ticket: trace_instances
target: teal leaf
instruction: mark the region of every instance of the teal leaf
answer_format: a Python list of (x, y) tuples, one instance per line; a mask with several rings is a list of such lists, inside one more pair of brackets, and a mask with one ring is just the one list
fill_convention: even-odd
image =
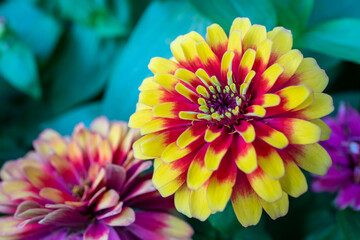
[(216, 23), (222, 26), (226, 30), (224, 31), (229, 31), (231, 24), (236, 17), (248, 17), (251, 21), (253, 23), (265, 25), (269, 29), (271, 29), (277, 25), (277, 17), (276, 12), (271, 0), (254, 0), (250, 1), (228, 0), (208, 0), (204, 5), (204, 1), (200, 0), (191, 0), (191, 3), (202, 13), (207, 17)]
[(118, 18), (111, 12), (105, 1), (85, 0), (58, 0), (56, 1), (60, 14), (65, 18), (93, 29), (97, 34), (102, 37), (115, 37), (126, 36), (130, 30), (128, 27), (126, 22), (120, 22)]
[(356, 0), (315, 0), (314, 3), (313, 10), (309, 20), (309, 24), (312, 25), (326, 21), (335, 19), (340, 18), (360, 18), (360, 1)]
[(212, 226), (221, 233), (223, 239), (228, 239), (249, 240), (254, 239), (271, 240), (270, 236), (267, 232), (264, 227), (264, 222), (260, 221), (256, 226), (251, 226), (244, 228), (239, 222), (233, 210), (231, 202), (229, 202), (223, 212), (220, 212), (213, 214), (209, 217), (209, 221)]
[(71, 135), (72, 132), (75, 126), (80, 123), (84, 123), (87, 127), (95, 118), (100, 116), (101, 112), (101, 105), (98, 101), (94, 103), (86, 104), (86, 105), (78, 107), (59, 116), (43, 123), (40, 126), (41, 129), (51, 128), (57, 131), (63, 135)]
[[(348, 103), (353, 107), (359, 110), (360, 110), (360, 90), (353, 90), (351, 91), (337, 92), (330, 95), (333, 97), (334, 105), (337, 109), (339, 107), (342, 102)], [(333, 115), (335, 115), (335, 112), (333, 112)]]
[(10, 34), (4, 39), (0, 40), (0, 73), (3, 78), (11, 85), (15, 88), (24, 93), (38, 100), (41, 96), (41, 86), (39, 80), (37, 67), (35, 57), (33, 53), (29, 47), (14, 36)]
[(352, 209), (345, 209), (347, 210), (339, 211), (337, 215), (339, 223), (344, 234), (347, 240), (358, 240), (360, 235), (360, 212), (353, 211)]
[(321, 23), (312, 27), (305, 32), (302, 36), (298, 43), (298, 47), (311, 50), (346, 60), (355, 62), (360, 64), (360, 46), (359, 42), (360, 36), (360, 19), (342, 18)]
[(345, 240), (345, 238), (342, 231), (338, 225), (334, 224), (330, 224), (329, 226), (317, 229), (316, 231), (310, 233), (305, 239), (306, 240)]
[(41, 62), (48, 59), (56, 46), (63, 30), (61, 24), (54, 18), (50, 15), (42, 11), (29, 1), (20, 1), (7, 1), (0, 5), (0, 14), (5, 18), (9, 25), (15, 32), (34, 52)]
[(147, 9), (139, 21), (126, 45), (115, 63), (114, 70), (111, 75), (110, 81), (106, 90), (104, 102), (104, 110), (107, 116), (118, 119), (127, 120), (134, 111), (138, 96), (137, 88), (139, 87), (143, 79), (151, 74), (147, 67), (149, 62), (152, 57), (160, 56), (166, 58), (171, 58), (170, 44), (178, 35), (185, 34), (191, 31), (197, 31), (204, 36), (206, 27), (210, 24), (209, 20), (200, 15), (188, 2), (170, 1), (162, 2), (154, 1)]
[(314, 0), (273, 0), (273, 4), (277, 7), (276, 8), (278, 19), (278, 25), (286, 28), (292, 31), (293, 36), (296, 43), (297, 38), (306, 26), (314, 4)]
[(46, 93), (46, 97), (54, 110), (60, 112), (84, 101), (92, 98), (96, 96), (102, 91), (113, 65), (113, 60), (118, 48), (115, 40), (111, 39), (100, 39), (95, 32), (91, 29), (76, 25), (73, 25), (69, 33), (66, 37), (62, 50), (52, 64), (51, 67), (46, 75), (49, 82), (49, 87)]

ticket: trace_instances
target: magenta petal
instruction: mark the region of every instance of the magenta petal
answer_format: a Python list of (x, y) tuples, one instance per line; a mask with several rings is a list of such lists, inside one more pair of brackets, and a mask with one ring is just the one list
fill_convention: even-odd
[(121, 166), (115, 165), (113, 164), (109, 164), (106, 169), (106, 173), (105, 175), (106, 181), (106, 185), (109, 189), (113, 189), (117, 191), (119, 191), (122, 187), (125, 181), (126, 177), (126, 173), (125, 169)]
[(134, 210), (128, 207), (124, 207), (120, 213), (116, 215), (109, 217), (103, 219), (103, 222), (106, 224), (110, 226), (128, 226), (134, 222), (135, 220), (135, 214)]
[(90, 225), (89, 226), (86, 230), (84, 236), (84, 240), (108, 240), (109, 238), (110, 229), (104, 224), (101, 222), (97, 222)]
[(354, 184), (349, 187), (345, 189), (340, 190), (338, 195), (335, 200), (336, 205), (337, 205), (342, 209), (347, 208), (345, 207), (350, 206), (354, 208), (356, 203), (357, 198), (360, 196), (360, 186)]
[(87, 218), (76, 211), (72, 209), (68, 208), (62, 208), (64, 209), (59, 209), (52, 212), (42, 219), (39, 223), (42, 224), (46, 225), (63, 226), (82, 226), (86, 224), (87, 222)]

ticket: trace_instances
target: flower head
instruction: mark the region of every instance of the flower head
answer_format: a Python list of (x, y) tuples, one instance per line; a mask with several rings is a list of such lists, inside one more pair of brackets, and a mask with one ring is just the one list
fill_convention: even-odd
[(148, 161), (144, 162), (134, 159), (131, 146), (139, 134), (134, 130), (128, 130), (125, 122), (109, 122), (106, 118), (102, 117), (93, 121), (90, 129), (85, 128), (83, 124), (79, 124), (75, 129), (71, 137), (64, 137), (52, 130), (45, 130), (34, 143), (35, 151), (31, 152), (21, 159), (7, 162), (1, 170), (0, 201), (0, 211), (9, 215), (0, 218), (0, 239), (61, 239), (65, 240), (122, 239), (181, 239), (190, 238), (193, 230), (183, 221), (169, 214), (168, 210), (173, 206), (173, 200), (162, 198), (152, 185), (150, 173), (144, 173), (152, 164)]
[(296, 197), (307, 190), (307, 183), (298, 166), (316, 174), (325, 174), (331, 163), (330, 157), (317, 142), (326, 139), (329, 133), (324, 124), (319, 118), (330, 113), (333, 109), (331, 96), (321, 93), (329, 82), (325, 72), (321, 70), (313, 58), (304, 58), (298, 50), (292, 50), (292, 37), (291, 32), (278, 26), (268, 33), (264, 26), (252, 25), (247, 18), (237, 18), (231, 26), (229, 38), (219, 25), (214, 24), (207, 28), (206, 40), (196, 32), (191, 32), (175, 39), (170, 45), (174, 58), (169, 60), (156, 57), (151, 60), (149, 66), (154, 75), (144, 80), (139, 89), (141, 91), (136, 113), (131, 116), (129, 126), (139, 128), (144, 136), (133, 144), (135, 157), (142, 159), (155, 158), (154, 184), (164, 197), (175, 193), (175, 204), (177, 209), (188, 216), (204, 220), (212, 213), (223, 210), (230, 198), (239, 221), (245, 226), (255, 224), (259, 221), (263, 208), (273, 219), (286, 214), (288, 207), (288, 194)]
[(325, 176), (314, 176), (314, 180), (312, 186), (312, 190), (319, 192), (323, 191), (330, 192), (337, 192), (335, 203), (338, 208), (343, 209), (349, 206), (355, 210), (360, 210), (360, 114), (348, 105), (342, 104), (336, 118), (327, 118), (323, 120), (328, 124), (332, 131), (332, 134), (329, 140), (321, 143), (321, 144), (329, 153), (333, 160), (333, 165)]

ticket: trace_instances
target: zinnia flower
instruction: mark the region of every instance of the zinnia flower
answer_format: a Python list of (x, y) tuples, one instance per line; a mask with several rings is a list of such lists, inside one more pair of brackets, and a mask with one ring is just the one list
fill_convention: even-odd
[(338, 208), (343, 209), (349, 206), (355, 210), (360, 210), (360, 114), (348, 105), (342, 104), (336, 118), (327, 118), (323, 120), (331, 127), (332, 134), (329, 140), (321, 143), (321, 144), (329, 153), (333, 160), (333, 165), (325, 176), (319, 177), (315, 177), (312, 187), (313, 190), (318, 192), (322, 191), (331, 192), (337, 192), (335, 203)]
[(321, 93), (328, 83), (328, 78), (313, 58), (306, 58), (297, 50), (292, 50), (292, 36), (289, 30), (278, 27), (267, 33), (264, 26), (252, 25), (248, 18), (236, 18), (232, 25), (229, 38), (221, 27), (215, 23), (207, 28), (206, 40), (196, 32), (191, 32), (175, 39), (170, 45), (174, 58), (169, 60), (157, 57), (150, 61), (149, 68), (155, 75), (144, 80), (139, 89), (141, 91), (136, 113), (131, 116), (129, 126), (140, 129), (143, 137), (135, 142), (133, 146), (135, 156), (140, 159), (156, 158), (153, 182), (163, 196), (175, 195), (175, 207), (182, 213), (205, 221), (210, 214), (223, 210), (230, 198), (238, 219), (244, 226), (256, 224), (260, 219), (263, 208), (273, 219), (286, 214), (288, 209), (288, 195), (296, 197), (307, 191), (307, 183), (298, 166), (313, 173), (325, 175), (332, 162), (327, 152), (316, 142), (326, 139), (329, 133), (324, 123), (318, 119), (333, 111), (332, 98), (328, 95)]
[(128, 130), (125, 122), (109, 122), (106, 118), (102, 117), (93, 121), (90, 129), (85, 128), (83, 124), (79, 124), (74, 131), (72, 137), (63, 137), (53, 130), (45, 130), (34, 143), (35, 151), (31, 152), (24, 157), (15, 161), (6, 162), (1, 171), (0, 200), (0, 212), (9, 214), (0, 218), (0, 239), (28, 239), (87, 240), (154, 239), (190, 239), (193, 232), (190, 226), (183, 221), (167, 213), (173, 205), (173, 200), (162, 198), (153, 186), (151, 180), (151, 173), (144, 173), (152, 164), (148, 161), (144, 162), (134, 159), (131, 146), (138, 137), (137, 131)]

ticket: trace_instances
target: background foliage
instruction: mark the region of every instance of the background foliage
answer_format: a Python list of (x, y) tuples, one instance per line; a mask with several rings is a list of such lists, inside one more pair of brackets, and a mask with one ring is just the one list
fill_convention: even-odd
[[(174, 0), (153, 1), (146, 0), (8, 0), (0, 2), (0, 75), (0, 162), (20, 157), (31, 148), (31, 144), (41, 130), (48, 127), (53, 128), (64, 134), (70, 134), (75, 124), (79, 122), (89, 123), (96, 116), (105, 115), (111, 119), (126, 120), (135, 109), (138, 93), (137, 88), (143, 79), (151, 74), (146, 65), (153, 56), (171, 57), (169, 44), (177, 36), (194, 30), (204, 34), (208, 25), (215, 21), (228, 30), (235, 16), (249, 17), (252, 22), (264, 25), (269, 29), (280, 25), (292, 30), (294, 37), (294, 47), (302, 50), (305, 56), (314, 56), (331, 78), (327, 92), (333, 96), (336, 108), (340, 101), (347, 101), (359, 109), (360, 103), (360, 0), (254, 0), (250, 1), (236, 0), (207, 0), (205, 5), (203, 0), (178, 1)], [(328, 194), (316, 194), (309, 192), (297, 199), (291, 199), (289, 215), (273, 222), (264, 214), (259, 226), (243, 229), (229, 207), (203, 223), (193, 219), (188, 220), (196, 230), (195, 239), (305, 239), (309, 240), (332, 239), (357, 239), (360, 235), (360, 214), (350, 210), (336, 211), (332, 204), (332, 196)]]

